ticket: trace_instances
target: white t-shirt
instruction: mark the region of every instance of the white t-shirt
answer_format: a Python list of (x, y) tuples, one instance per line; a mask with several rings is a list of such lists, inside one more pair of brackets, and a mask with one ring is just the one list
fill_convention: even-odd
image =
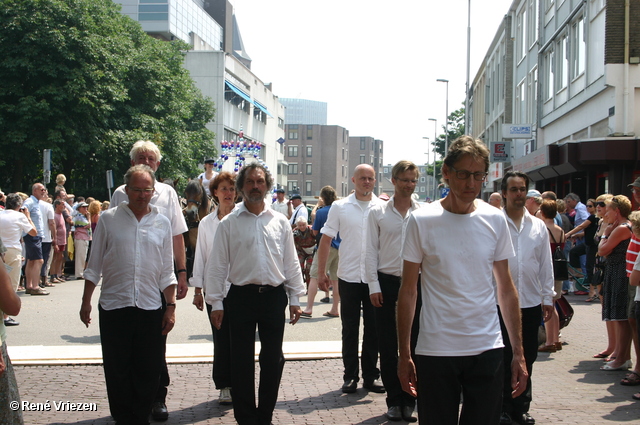
[(403, 250), (403, 259), (415, 263), (421, 263), (421, 275), (422, 305), (420, 320), (420, 332), (416, 349), (416, 354), (434, 356), (470, 356), (504, 346), (499, 324), (496, 303), (496, 288), (492, 280), (494, 262), (510, 258), (515, 255), (504, 215), (498, 209), (480, 201), (476, 201), (476, 210), (469, 214), (454, 214), (444, 210), (440, 202), (435, 202), (413, 212), (408, 222)]
[(54, 210), (53, 205), (45, 201), (41, 200), (40, 199), (39, 204), (42, 216), (44, 228), (43, 227), (44, 236), (41, 243), (52, 243), (52, 236), (51, 231), (49, 225), (49, 220), (54, 220)]
[(14, 210), (9, 209), (0, 211), (0, 237), (6, 248), (10, 248), (21, 249), (22, 247), (20, 240), (23, 233), (27, 233), (34, 228), (30, 223), (26, 216), (22, 213)]
[(211, 180), (212, 180), (219, 174), (216, 172), (214, 172), (212, 178), (210, 179), (206, 179), (206, 173), (201, 173), (198, 177), (201, 181), (204, 187), (207, 196), (211, 196), (210, 190), (209, 188)]
[[(640, 255), (638, 255), (634, 264), (633, 269), (635, 271), (640, 271)], [(635, 301), (640, 301), (640, 286), (637, 286), (636, 289), (634, 300)]]

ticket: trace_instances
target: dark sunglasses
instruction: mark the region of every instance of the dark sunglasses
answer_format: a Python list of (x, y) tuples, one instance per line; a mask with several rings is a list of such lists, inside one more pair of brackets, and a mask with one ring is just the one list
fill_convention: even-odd
[(595, 205), (595, 206), (604, 207), (606, 206), (605, 202), (601, 201), (600, 202), (596, 202)]

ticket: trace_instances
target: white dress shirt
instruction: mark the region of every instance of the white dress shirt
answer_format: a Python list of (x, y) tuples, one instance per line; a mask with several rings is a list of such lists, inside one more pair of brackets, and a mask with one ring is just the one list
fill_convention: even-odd
[[(174, 188), (166, 184), (156, 181), (155, 186), (155, 191), (150, 201), (150, 204), (160, 207), (160, 212), (170, 220), (172, 228), (172, 235), (175, 236), (187, 232), (188, 228), (182, 212), (177, 194)], [(110, 208), (120, 205), (123, 202), (128, 202), (128, 197), (124, 189), (124, 184), (116, 189), (112, 197)]]
[(22, 235), (27, 233), (34, 228), (24, 214), (15, 210), (9, 209), (0, 211), (0, 237), (6, 248), (22, 249), (21, 239)]
[(516, 257), (508, 259), (511, 275), (519, 295), (520, 307), (525, 308), (533, 307), (541, 304), (546, 305), (553, 305), (553, 298), (555, 294), (554, 285), (553, 267), (549, 235), (547, 228), (543, 221), (533, 216), (524, 208), (524, 215), (521, 221), (519, 230), (513, 221), (506, 213), (506, 207), (504, 211)]
[(156, 310), (162, 307), (160, 292), (172, 285), (177, 285), (173, 264), (171, 223), (155, 206), (151, 206), (151, 212), (138, 221), (126, 202), (115, 208), (104, 212), (98, 222), (93, 239), (91, 255), (84, 275), (85, 279), (97, 285), (102, 275), (102, 286), (99, 303), (104, 310), (112, 310), (127, 307), (137, 307), (144, 310)]
[(369, 278), (366, 272), (368, 217), (371, 208), (384, 202), (372, 194), (372, 198), (366, 209), (361, 208), (359, 201), (355, 198), (355, 192), (345, 198), (334, 202), (329, 212), (327, 220), (320, 232), (334, 239), (340, 231), (341, 242), (339, 252), (338, 277), (346, 282), (357, 283), (361, 282), (368, 283)]
[(234, 285), (243, 286), (249, 284), (278, 286), (284, 283), (290, 306), (300, 306), (299, 297), (305, 293), (301, 270), (296, 251), (290, 224), (286, 217), (275, 211), (265, 202), (263, 210), (259, 215), (252, 214), (242, 202), (234, 211), (223, 218), (218, 227), (214, 241), (215, 250), (211, 252), (206, 265), (204, 277), (205, 301), (212, 306), (213, 311), (223, 310), (222, 301), (226, 292), (226, 280)]
[(308, 211), (306, 207), (302, 202), (298, 207), (293, 210), (292, 215), (289, 221), (291, 225), (295, 225), (296, 223), (295, 221), (300, 217), (304, 217), (307, 222), (308, 220)]
[(393, 195), (389, 201), (372, 207), (369, 213), (368, 222), (368, 241), (366, 259), (367, 282), (370, 294), (381, 292), (377, 271), (387, 274), (400, 277), (402, 273), (403, 261), (401, 257), (401, 248), (404, 243), (406, 228), (411, 212), (419, 208), (419, 204), (411, 198), (411, 206), (403, 217), (395, 207), (395, 198)]
[(271, 204), (271, 208), (274, 210), (279, 212), (285, 215), (285, 217), (288, 216), (288, 202), (285, 200), (282, 201), (284, 202), (280, 202), (277, 200)]
[[(192, 287), (203, 288), (206, 266), (211, 254), (216, 233), (221, 220), (218, 218), (219, 206), (199, 222), (196, 249), (194, 258), (193, 271), (192, 276), (189, 281)], [(230, 286), (229, 282), (226, 283), (225, 297)]]

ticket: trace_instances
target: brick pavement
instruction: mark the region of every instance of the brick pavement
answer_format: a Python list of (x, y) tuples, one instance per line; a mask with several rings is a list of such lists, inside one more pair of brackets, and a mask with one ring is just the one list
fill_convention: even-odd
[[(577, 313), (570, 326), (563, 331), (564, 350), (553, 354), (541, 354), (534, 368), (534, 399), (531, 412), (539, 424), (567, 424), (598, 425), (610, 423), (640, 423), (640, 403), (629, 398), (633, 392), (640, 391), (640, 387), (622, 387), (618, 383), (625, 373), (599, 371), (602, 361), (591, 359), (591, 355), (604, 347), (605, 329), (599, 318), (600, 306), (583, 303), (584, 297), (569, 297)], [(321, 359), (305, 361), (289, 361), (285, 366), (280, 394), (274, 415), (274, 424), (375, 424), (388, 423), (382, 415), (386, 409), (384, 395), (370, 394), (361, 389), (355, 394), (345, 395), (340, 392), (342, 364), (340, 359)], [(109, 414), (101, 365), (75, 365), (70, 366), (15, 366), (21, 395), (23, 401), (43, 403), (49, 401), (93, 402), (97, 404), (97, 412), (24, 412), (25, 424), (112, 424)], [(210, 377), (211, 363), (169, 365), (172, 381), (168, 401), (170, 419), (165, 424), (235, 424), (232, 408), (217, 406), (217, 394)]]

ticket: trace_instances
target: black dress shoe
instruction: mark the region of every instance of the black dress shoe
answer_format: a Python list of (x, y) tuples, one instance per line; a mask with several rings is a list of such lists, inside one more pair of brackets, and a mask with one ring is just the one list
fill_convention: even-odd
[(513, 422), (512, 419), (508, 413), (503, 412), (501, 415), (500, 420), (500, 425), (512, 425)]
[(520, 424), (525, 425), (534, 425), (535, 423), (535, 419), (527, 412), (528, 413), (523, 413), (521, 416)]
[(167, 407), (165, 403), (163, 402), (154, 402), (152, 406), (151, 414), (152, 418), (156, 421), (165, 421), (168, 419), (169, 415)]
[(410, 422), (415, 422), (418, 420), (417, 419), (414, 415), (413, 417), (414, 407), (406, 406), (402, 407), (402, 417), (405, 421)]
[(385, 387), (382, 384), (379, 380), (375, 380), (371, 381), (365, 381), (362, 387), (372, 392), (379, 393), (385, 393), (386, 391)]
[(391, 406), (385, 414), (386, 418), (390, 420), (391, 421), (400, 421), (402, 418), (402, 408), (399, 406)]
[(346, 381), (345, 381), (342, 387), (342, 392), (345, 393), (355, 393), (357, 389), (357, 380), (355, 379), (351, 379)]

